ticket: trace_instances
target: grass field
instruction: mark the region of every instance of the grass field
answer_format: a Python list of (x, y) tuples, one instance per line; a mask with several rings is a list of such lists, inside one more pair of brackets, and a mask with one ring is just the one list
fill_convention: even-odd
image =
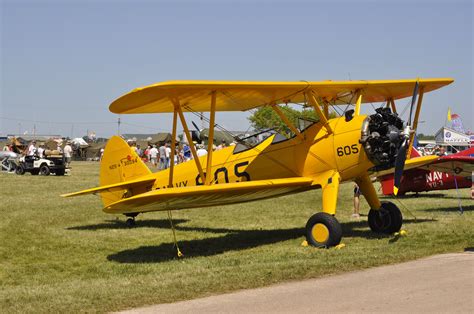
[[(137, 227), (130, 229), (125, 226), (123, 217), (116, 217), (102, 213), (100, 200), (96, 195), (63, 200), (58, 195), (98, 185), (98, 163), (74, 162), (72, 175), (62, 177), (0, 174), (1, 195), (0, 307), (3, 313), (22, 312), (105, 312), (199, 297), (241, 289), (263, 286), (285, 281), (316, 277), (392, 263), (396, 263), (443, 252), (457, 252), (474, 247), (474, 206), (468, 188), (460, 191), (465, 212), (459, 215), (456, 191), (432, 192), (419, 197), (409, 197), (394, 201), (398, 206), (400, 201), (405, 220), (403, 228), (409, 233), (406, 237), (378, 236), (370, 232), (364, 215), (360, 221), (350, 221), (352, 203), (352, 184), (344, 184), (340, 192), (337, 217), (343, 226), (343, 242), (347, 245), (341, 249), (319, 249), (301, 246), (306, 220), (321, 208), (321, 191), (315, 191), (252, 203), (219, 207), (178, 211), (173, 213), (180, 247), (185, 257), (177, 260), (166, 212), (158, 212), (137, 216)], [(363, 200), (360, 211), (367, 215), (368, 205)], [(412, 214), (402, 208), (408, 207)]]

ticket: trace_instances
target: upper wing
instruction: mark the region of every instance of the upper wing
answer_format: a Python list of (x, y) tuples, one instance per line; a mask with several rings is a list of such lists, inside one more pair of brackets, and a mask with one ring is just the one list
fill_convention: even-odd
[(111, 112), (119, 114), (146, 113), (159, 113), (174, 112), (174, 107), (171, 99), (178, 99), (183, 111), (205, 112), (210, 111), (211, 92), (216, 92), (216, 111), (243, 111), (269, 104), (278, 104), (291, 102), (296, 103), (305, 101), (305, 96), (303, 92), (310, 88), (320, 97), (329, 101), (333, 104), (340, 104), (355, 103), (356, 99), (355, 94), (359, 89), (363, 91), (362, 103), (367, 103), (385, 101), (390, 98), (394, 100), (411, 96), (416, 80), (425, 93), (440, 88), (453, 82), (451, 78), (442, 78), (438, 79), (361, 81), (281, 82), (246, 82), (224, 81), (173, 81), (159, 83), (135, 89), (114, 101), (109, 108)]
[(188, 208), (205, 207), (244, 202), (297, 192), (306, 190), (317, 186), (312, 186), (313, 180), (310, 178), (292, 178), (268, 180), (251, 181), (236, 183), (221, 184), (206, 186), (195, 186), (154, 190), (149, 192), (130, 197), (108, 205), (103, 210), (108, 213), (126, 213), (183, 209)]

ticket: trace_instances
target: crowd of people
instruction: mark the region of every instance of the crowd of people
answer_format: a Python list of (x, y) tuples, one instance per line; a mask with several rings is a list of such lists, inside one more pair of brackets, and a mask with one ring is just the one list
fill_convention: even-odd
[[(145, 161), (150, 163), (159, 170), (169, 169), (171, 160), (171, 143), (167, 142), (161, 143), (161, 145), (148, 145), (144, 150), (140, 145), (133, 142), (128, 143), (139, 157)], [(187, 161), (193, 159), (190, 146), (185, 143), (176, 145), (174, 155), (174, 164), (179, 164)], [(196, 147), (196, 153), (198, 157), (205, 156), (208, 152), (205, 145), (194, 143)], [(213, 150), (221, 150), (227, 146), (225, 141), (222, 141), (220, 145), (213, 145)]]
[(47, 158), (47, 154), (64, 154), (66, 166), (67, 168), (70, 164), (72, 159), (73, 151), (72, 145), (70, 141), (66, 141), (66, 143), (63, 148), (58, 142), (56, 150), (47, 150), (45, 144), (41, 144), (37, 145), (37, 141), (33, 140), (27, 145), (25, 149), (19, 149), (12, 144), (5, 145), (3, 148), (3, 151), (11, 151), (19, 154), (25, 156), (29, 160), (40, 158)]
[(430, 147), (420, 147), (418, 148), (418, 152), (423, 156), (435, 155), (439, 156), (443, 156), (447, 155), (447, 153), (445, 147), (437, 145), (436, 146)]

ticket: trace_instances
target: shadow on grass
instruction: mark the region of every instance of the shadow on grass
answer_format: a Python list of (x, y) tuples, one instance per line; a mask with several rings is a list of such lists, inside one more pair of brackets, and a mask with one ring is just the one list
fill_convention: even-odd
[[(460, 210), (458, 206), (454, 206), (456, 207), (435, 208), (422, 209), (424, 210), (422, 211), (431, 212), (460, 212)], [(474, 205), (471, 205), (467, 206), (462, 206), (464, 212), (469, 211), (474, 211)]]
[(419, 194), (412, 193), (414, 194), (410, 194), (400, 195), (396, 197), (392, 196), (380, 196), (380, 199), (388, 200), (397, 198), (402, 199), (421, 199), (426, 198), (447, 199), (460, 199), (464, 200), (471, 199), (471, 197), (470, 196), (460, 195), (460, 197), (445, 194), (441, 193), (423, 193), (423, 192)]
[[(291, 229), (267, 230), (244, 230), (232, 231), (224, 236), (220, 237), (186, 241), (180, 241), (179, 245), (186, 257), (193, 257), (210, 256), (219, 254), (230, 251), (237, 251), (274, 243), (295, 239), (304, 235), (304, 228), (293, 228)], [(126, 250), (108, 256), (107, 260), (122, 263), (157, 263), (177, 259), (176, 254), (176, 250), (173, 243), (164, 243), (157, 246), (145, 246), (134, 249)], [(202, 228), (176, 228), (179, 230), (199, 230), (209, 232), (213, 229), (216, 234), (216, 229)]]
[[(219, 234), (217, 233), (227, 233), (219, 237), (209, 237), (204, 239), (183, 241), (179, 241), (180, 250), (184, 252), (186, 257), (194, 257), (211, 256), (230, 251), (238, 251), (276, 243), (298, 238), (305, 236), (305, 229), (301, 228), (266, 230), (237, 230), (218, 228), (194, 227), (176, 226), (176, 230), (181, 231), (188, 231)], [(157, 246), (144, 246), (137, 248), (122, 251), (108, 256), (107, 260), (122, 263), (155, 263), (164, 262), (176, 259), (176, 249), (173, 243), (164, 243)], [(343, 237), (358, 237), (369, 239), (392, 238), (392, 235), (375, 234), (369, 229), (365, 220), (342, 223)], [(433, 222), (437, 220), (429, 219), (407, 219), (404, 223), (418, 223)], [(157, 224), (156, 220), (154, 224), (164, 228), (169, 228), (169, 224), (165, 225), (161, 222)]]
[[(170, 224), (169, 220), (165, 219), (160, 219), (138, 220), (137, 218), (135, 226), (129, 228), (126, 224), (124, 220), (107, 220), (103, 223), (90, 225), (78, 226), (71, 227), (65, 228), (68, 230), (91, 230), (91, 231), (103, 229), (115, 229), (152, 228), (170, 228)], [(173, 219), (173, 224), (176, 226), (183, 223), (185, 223), (189, 220), (183, 219)]]
[[(367, 220), (362, 220), (360, 221), (356, 221), (341, 223), (343, 234), (343, 238), (353, 238), (358, 237), (362, 238), (369, 239), (393, 238), (393, 235), (376, 233), (372, 232), (368, 227)], [(402, 224), (415, 224), (431, 222), (436, 222), (436, 219), (404, 219)], [(363, 227), (365, 229), (359, 229)]]

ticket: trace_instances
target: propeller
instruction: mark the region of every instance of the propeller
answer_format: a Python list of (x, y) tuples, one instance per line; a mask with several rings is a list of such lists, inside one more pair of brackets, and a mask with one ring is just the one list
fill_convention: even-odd
[(397, 195), (400, 185), (401, 180), (403, 173), (405, 163), (407, 156), (407, 147), (408, 149), (412, 122), (412, 115), (413, 111), (417, 98), (419, 86), (418, 80), (415, 85), (410, 108), (409, 117), (407, 124), (402, 133), (403, 137), (403, 141), (398, 151), (395, 162), (394, 185), (393, 189), (394, 195)]

